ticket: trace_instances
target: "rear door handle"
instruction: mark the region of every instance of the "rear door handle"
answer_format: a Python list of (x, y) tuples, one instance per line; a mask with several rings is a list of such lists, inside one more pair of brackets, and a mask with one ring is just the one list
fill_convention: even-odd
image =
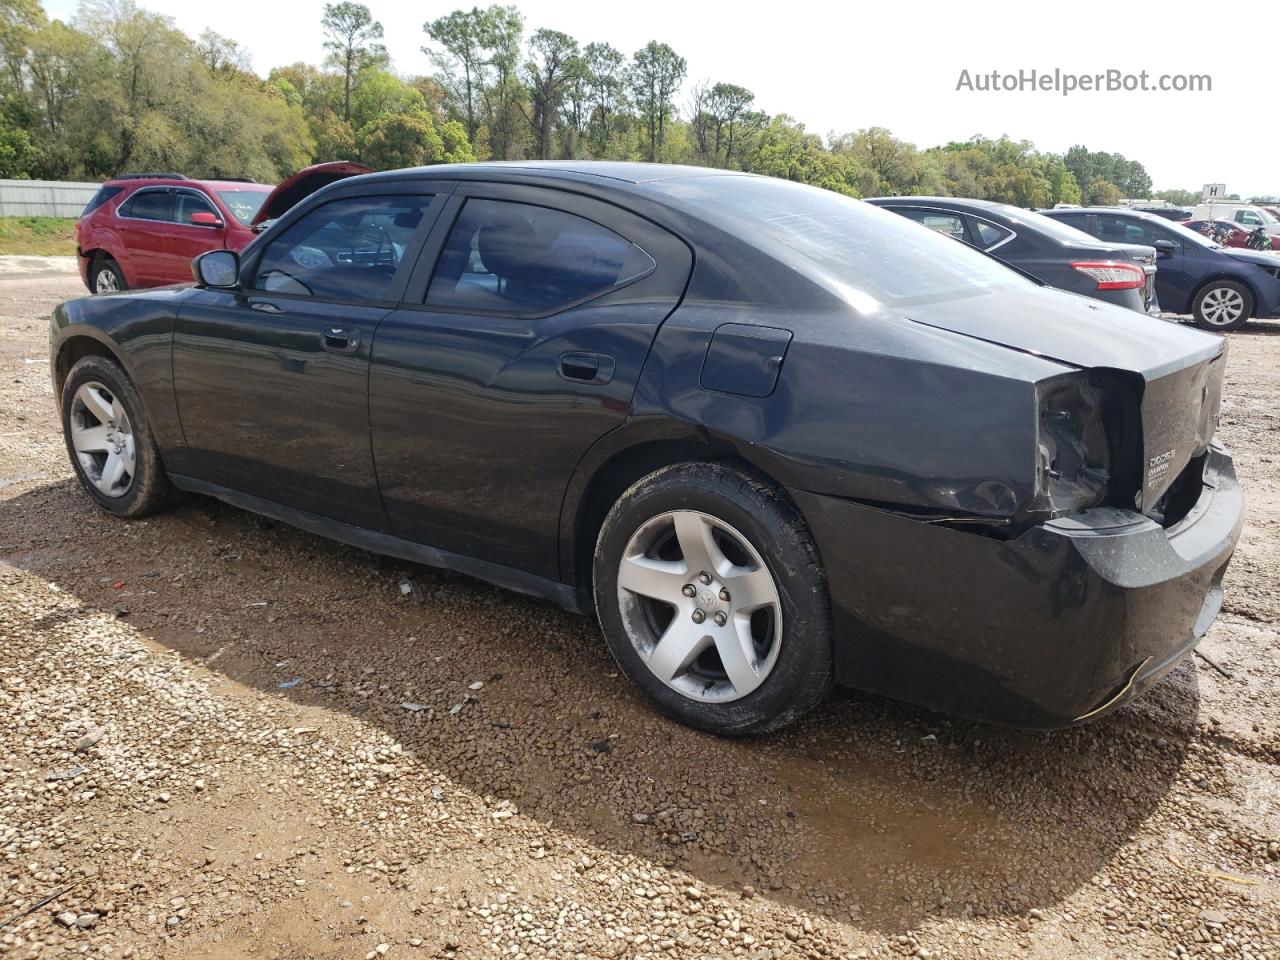
[(600, 385), (608, 383), (612, 379), (615, 364), (612, 357), (598, 354), (578, 353), (568, 353), (560, 356), (559, 371), (562, 378), (570, 381)]
[(359, 346), (360, 338), (360, 330), (336, 327), (331, 327), (324, 332), (323, 337), (324, 345), (327, 349), (338, 352), (352, 352)]
[(274, 314), (279, 314), (284, 312), (281, 308), (274, 303), (268, 301), (252, 300), (250, 303), (251, 308), (260, 312)]

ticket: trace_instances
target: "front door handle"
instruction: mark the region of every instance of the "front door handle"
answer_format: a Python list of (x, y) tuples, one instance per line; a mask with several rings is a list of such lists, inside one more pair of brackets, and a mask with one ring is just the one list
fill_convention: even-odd
[(331, 327), (326, 330), (323, 335), (324, 346), (330, 350), (338, 352), (352, 352), (358, 348), (360, 340), (360, 330), (336, 327)]
[(560, 357), (559, 372), (562, 378), (571, 381), (599, 385), (608, 383), (612, 378), (614, 371), (614, 358), (605, 355), (584, 353), (566, 353)]

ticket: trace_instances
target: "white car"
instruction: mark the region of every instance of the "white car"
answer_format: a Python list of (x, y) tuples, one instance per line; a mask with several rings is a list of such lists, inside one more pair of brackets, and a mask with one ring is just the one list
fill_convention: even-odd
[(1229, 220), (1249, 232), (1262, 227), (1267, 234), (1273, 236), (1280, 236), (1280, 219), (1263, 207), (1239, 202), (1227, 201), (1219, 201), (1212, 203), (1202, 203), (1197, 205), (1191, 218), (1197, 220), (1209, 220), (1220, 219)]

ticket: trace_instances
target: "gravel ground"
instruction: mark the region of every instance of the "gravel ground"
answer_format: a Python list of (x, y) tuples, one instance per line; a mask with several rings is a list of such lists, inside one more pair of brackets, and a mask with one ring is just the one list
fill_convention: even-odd
[(1280, 958), (1280, 654), (1277, 649), (1280, 500), (1280, 324), (1257, 324), (1233, 336), (1222, 428), (1249, 492), (1249, 522), (1227, 582), (1226, 608), (1202, 648), (1230, 677), (1195, 658), (1139, 702), (1080, 730), (1035, 736), (966, 723), (866, 695), (842, 693), (784, 734), (748, 742), (723, 742), (660, 719), (616, 671), (592, 622), (467, 579), (378, 558), (203, 499), (140, 523), (110, 519), (76, 488), (55, 422), (47, 368), (47, 314), (59, 300), (82, 293), (72, 264), (33, 257), (0, 259), (0, 471), (0, 957), (549, 957), (1227, 957)]

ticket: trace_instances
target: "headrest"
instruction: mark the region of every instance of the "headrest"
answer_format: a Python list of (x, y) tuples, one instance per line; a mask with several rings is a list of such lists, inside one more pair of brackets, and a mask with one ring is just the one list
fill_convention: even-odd
[(531, 280), (542, 272), (544, 258), (540, 253), (544, 245), (531, 224), (521, 216), (513, 211), (503, 210), (495, 215), (492, 220), (480, 229), (477, 236), (477, 251), (482, 262), (489, 271), (508, 281), (518, 281)]

